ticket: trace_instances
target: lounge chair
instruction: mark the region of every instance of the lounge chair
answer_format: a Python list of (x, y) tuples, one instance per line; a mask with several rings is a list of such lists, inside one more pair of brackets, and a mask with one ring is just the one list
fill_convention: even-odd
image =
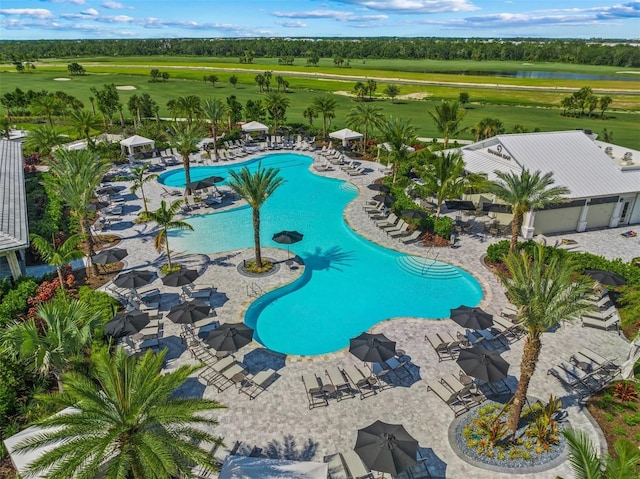
[(609, 308), (613, 305), (610, 298), (608, 294), (604, 294), (599, 300), (595, 301), (589, 301), (599, 310), (605, 307), (608, 309)]
[(249, 396), (250, 400), (254, 399), (262, 392), (267, 389), (266, 387), (277, 372), (271, 369), (267, 369), (259, 372), (252, 376), (247, 376), (242, 383), (239, 391)]
[(461, 399), (457, 393), (447, 389), (444, 385), (439, 382), (436, 382), (428, 384), (427, 389), (434, 392), (441, 400), (447, 404), (454, 413), (456, 417), (468, 410), (468, 406), (466, 402)]
[(607, 330), (612, 329), (619, 330), (619, 326), (620, 318), (617, 313), (605, 319), (600, 319), (587, 316), (583, 316), (581, 319), (581, 323), (582, 327), (586, 326), (596, 328)]
[(407, 244), (420, 240), (423, 234), (424, 233), (420, 230), (415, 230), (414, 232), (407, 236), (401, 237), (399, 239), (402, 243)]
[(211, 295), (213, 291), (212, 288), (203, 288), (201, 289), (186, 285), (182, 287), (182, 292), (184, 297), (193, 299), (196, 298), (203, 298), (208, 299)]
[(220, 392), (236, 382), (241, 383), (246, 377), (244, 374), (246, 366), (240, 362), (234, 360), (230, 366), (223, 368), (218, 376), (217, 376), (210, 382), (208, 384), (215, 387)]
[(509, 344), (518, 340), (525, 334), (525, 330), (519, 325), (511, 322), (506, 319), (499, 316), (494, 316), (494, 323), (493, 328), (498, 332), (500, 336), (504, 337)]
[(387, 231), (390, 237), (394, 238), (398, 238), (409, 234), (408, 230), (409, 226), (406, 222), (402, 227), (396, 230), (391, 231)]
[(167, 190), (167, 189), (163, 187), (161, 188), (162, 190), (161, 197), (179, 196), (182, 194), (181, 191), (177, 190)]
[(365, 171), (363, 167), (359, 167), (352, 170), (347, 170), (347, 173), (351, 176), (355, 176), (364, 175), (365, 173)]
[(366, 466), (358, 454), (355, 451), (351, 450), (341, 454), (343, 462), (349, 475), (348, 478), (359, 479), (374, 479), (370, 469)]
[(363, 399), (373, 394), (377, 394), (376, 388), (377, 380), (364, 374), (361, 370), (354, 365), (347, 365), (341, 370), (349, 380), (352, 385), (354, 385), (360, 394), (360, 398)]
[(595, 319), (605, 320), (617, 313), (617, 308), (616, 310), (615, 306), (610, 306), (609, 308), (604, 311), (592, 311), (584, 313), (584, 316), (591, 318), (597, 318)]
[(235, 359), (231, 356), (228, 356), (219, 360), (213, 364), (209, 364), (198, 374), (198, 378), (203, 379), (207, 385), (211, 385), (218, 381), (221, 374), (224, 370), (230, 367), (236, 363)]
[(383, 220), (375, 221), (376, 226), (381, 227), (381, 228), (387, 226), (395, 226), (396, 222), (399, 220), (397, 216), (393, 213), (391, 213), (387, 219)]
[(590, 389), (575, 376), (563, 368), (557, 367), (559, 366), (554, 366), (547, 371), (547, 374), (553, 375), (555, 377), (561, 382), (579, 394), (580, 398), (586, 396), (590, 394)]
[(620, 370), (620, 366), (617, 364), (615, 362), (617, 358), (611, 359), (606, 358), (594, 351), (588, 348), (584, 348), (580, 353), (593, 361), (598, 363), (601, 368), (616, 372)]
[(440, 338), (440, 336), (435, 333), (429, 333), (425, 335), (425, 339), (429, 342), (438, 356), (439, 362), (440, 362), (446, 359), (453, 359), (452, 355), (448, 348), (450, 341), (447, 341)]
[(337, 367), (333, 366), (326, 369), (325, 372), (331, 384), (332, 384), (336, 391), (337, 400), (340, 401), (344, 395), (350, 395), (353, 399), (355, 395), (349, 381)]
[(314, 374), (302, 374), (302, 381), (304, 385), (309, 404), (309, 410), (319, 406), (328, 406), (328, 402), (326, 394), (323, 392), (321, 380)]
[(408, 226), (404, 220), (400, 219), (396, 225), (388, 226), (384, 226), (380, 228), (388, 234), (401, 230), (406, 224), (407, 228)]

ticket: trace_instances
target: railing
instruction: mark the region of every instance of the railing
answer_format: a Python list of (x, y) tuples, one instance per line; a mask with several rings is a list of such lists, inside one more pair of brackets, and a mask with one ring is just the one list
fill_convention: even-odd
[(250, 284), (246, 285), (247, 295), (247, 296), (252, 297), (256, 297), (260, 295), (264, 294), (264, 291), (257, 283), (253, 282)]

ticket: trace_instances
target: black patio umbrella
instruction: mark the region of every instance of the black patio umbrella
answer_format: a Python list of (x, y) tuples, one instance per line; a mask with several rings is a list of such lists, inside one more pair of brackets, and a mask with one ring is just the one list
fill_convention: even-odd
[(185, 269), (180, 269), (180, 270), (172, 272), (168, 274), (162, 278), (162, 283), (165, 285), (174, 287), (183, 286), (191, 283), (196, 280), (199, 276), (197, 270)]
[(193, 301), (185, 302), (173, 307), (167, 314), (168, 318), (175, 323), (180, 324), (191, 324), (201, 319), (211, 316), (210, 311), (211, 309), (209, 305), (201, 301), (195, 300)]
[(217, 176), (212, 176), (206, 178), (188, 183), (186, 187), (193, 190), (198, 190), (210, 187), (216, 183), (220, 182), (224, 180), (224, 178)]
[(116, 315), (113, 320), (110, 321), (105, 324), (105, 334), (109, 335), (116, 338), (138, 333), (150, 322), (148, 313), (140, 311), (132, 311), (127, 313)]
[(490, 383), (506, 378), (509, 368), (509, 364), (497, 353), (489, 351), (481, 347), (476, 346), (468, 349), (461, 349), (457, 363), (466, 374), (480, 380)]
[(390, 340), (382, 334), (361, 333), (358, 337), (350, 339), (350, 346), (349, 351), (360, 360), (367, 362), (383, 362), (395, 356), (396, 352), (396, 343)]
[(401, 215), (402, 217), (410, 219), (423, 219), (427, 218), (428, 215), (424, 212), (420, 210), (414, 209), (412, 209), (402, 210)]
[(477, 330), (490, 328), (493, 324), (493, 317), (491, 314), (487, 313), (480, 308), (464, 306), (449, 310), (451, 319), (462, 327)]
[(121, 274), (114, 280), (114, 284), (119, 287), (132, 289), (147, 285), (154, 278), (155, 274), (154, 272), (145, 270), (133, 270)]
[(115, 186), (109, 185), (107, 186), (101, 187), (96, 190), (96, 193), (99, 195), (109, 194), (114, 193), (120, 191), (120, 188), (119, 188)]
[(377, 191), (384, 193), (386, 193), (390, 192), (391, 188), (388, 186), (384, 184), (380, 183), (373, 183), (375, 184), (370, 184), (366, 187), (370, 189), (370, 190)]
[(287, 253), (288, 253), (287, 257), (289, 258), (289, 245), (299, 242), (303, 239), (303, 234), (296, 231), (282, 231), (273, 235), (272, 240), (280, 244), (287, 244)]
[(87, 211), (94, 212), (105, 208), (110, 205), (108, 204), (110, 203), (99, 201), (98, 202), (94, 202), (90, 203), (87, 207)]
[(104, 265), (117, 262), (121, 260), (126, 257), (128, 253), (126, 249), (118, 248), (111, 248), (100, 252), (92, 256), (92, 261), (96, 264), (100, 264)]
[(614, 272), (606, 270), (588, 269), (583, 272), (596, 281), (604, 285), (618, 286), (626, 284), (626, 279), (620, 275)]
[(381, 202), (386, 205), (393, 204), (396, 200), (396, 198), (392, 195), (388, 194), (384, 193), (386, 194), (380, 194), (373, 196), (373, 200), (380, 202)]
[(485, 212), (508, 213), (512, 213), (512, 205), (498, 204), (484, 203), (482, 206), (482, 211)]
[(381, 421), (377, 421), (365, 428), (358, 430), (357, 440), (354, 450), (366, 466), (375, 471), (397, 475), (417, 463), (418, 441), (410, 435), (402, 425), (389, 424)]
[(210, 332), (206, 340), (207, 344), (217, 351), (235, 352), (252, 341), (254, 330), (250, 328), (243, 323), (227, 323)]
[(445, 203), (447, 210), (460, 210), (475, 211), (476, 207), (473, 202), (469, 201), (453, 200), (446, 200)]

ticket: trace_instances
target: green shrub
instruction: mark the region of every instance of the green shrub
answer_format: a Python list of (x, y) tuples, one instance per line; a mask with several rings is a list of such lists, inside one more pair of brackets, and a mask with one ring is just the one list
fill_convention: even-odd
[(97, 312), (100, 316), (101, 321), (103, 324), (113, 319), (115, 313), (121, 306), (117, 300), (104, 292), (94, 290), (87, 286), (81, 286), (78, 291), (78, 298), (88, 304), (91, 312)]
[(435, 220), (434, 223), (433, 232), (446, 239), (450, 238), (453, 225), (453, 221), (450, 217), (442, 216)]
[(34, 294), (38, 285), (34, 279), (29, 277), (26, 277), (17, 279), (15, 288), (9, 291), (3, 298), (2, 303), (0, 303), (0, 329), (18, 317), (18, 315), (26, 313), (28, 306), (27, 300)]
[(498, 242), (490, 245), (489, 245), (487, 249), (487, 260), (492, 263), (496, 263), (501, 262), (503, 257), (508, 253), (509, 249), (509, 240), (502, 240)]

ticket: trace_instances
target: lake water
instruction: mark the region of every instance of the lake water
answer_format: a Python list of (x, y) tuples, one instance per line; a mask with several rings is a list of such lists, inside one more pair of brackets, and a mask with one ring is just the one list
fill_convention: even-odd
[(578, 80), (595, 80), (618, 81), (640, 81), (640, 75), (633, 76), (627, 75), (599, 75), (549, 71), (527, 70), (497, 71), (463, 70), (465, 71), (436, 71), (432, 73), (451, 74), (455, 74), (467, 76), (483, 76), (513, 78), (540, 79), (555, 79)]

